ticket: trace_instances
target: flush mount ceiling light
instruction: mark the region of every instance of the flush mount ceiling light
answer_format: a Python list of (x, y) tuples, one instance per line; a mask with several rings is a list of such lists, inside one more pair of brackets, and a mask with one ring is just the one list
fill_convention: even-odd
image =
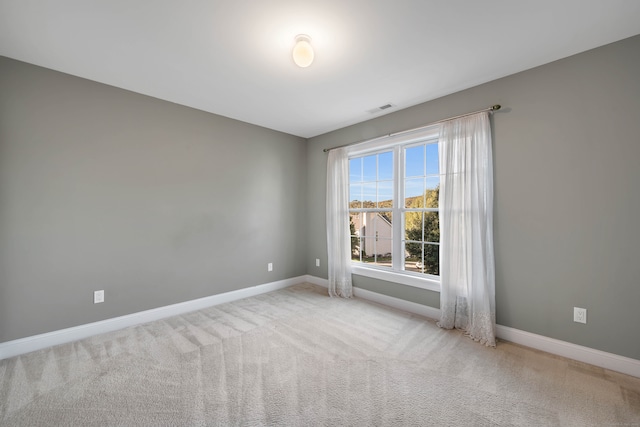
[(302, 34), (295, 37), (296, 42), (292, 54), (294, 62), (300, 67), (305, 68), (309, 66), (313, 62), (314, 58), (314, 52), (310, 42), (311, 42), (311, 38), (307, 35)]

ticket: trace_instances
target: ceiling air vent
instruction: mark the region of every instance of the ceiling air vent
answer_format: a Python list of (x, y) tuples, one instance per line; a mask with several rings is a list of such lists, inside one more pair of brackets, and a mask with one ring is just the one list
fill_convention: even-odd
[(387, 109), (395, 107), (397, 105), (390, 103), (388, 103), (381, 106), (368, 110), (366, 111), (372, 114), (378, 113)]

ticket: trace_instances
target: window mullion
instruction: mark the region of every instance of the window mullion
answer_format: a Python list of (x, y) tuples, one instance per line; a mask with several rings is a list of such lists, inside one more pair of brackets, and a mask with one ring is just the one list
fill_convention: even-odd
[(394, 251), (393, 256), (393, 269), (397, 271), (403, 269), (404, 261), (404, 253), (402, 244), (404, 217), (402, 208), (404, 197), (404, 188), (402, 178), (404, 175), (404, 167), (403, 150), (399, 145), (394, 148), (394, 183), (395, 187), (393, 205), (394, 209), (393, 214), (394, 219), (393, 224), (393, 247)]

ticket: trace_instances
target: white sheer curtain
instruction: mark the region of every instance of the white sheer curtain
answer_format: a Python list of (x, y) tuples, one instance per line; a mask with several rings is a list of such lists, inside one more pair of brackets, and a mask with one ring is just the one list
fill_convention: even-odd
[(349, 164), (347, 148), (339, 148), (330, 151), (328, 155), (327, 177), (326, 214), (328, 256), (329, 294), (333, 297), (351, 298), (352, 294), (350, 233), (349, 222)]
[(439, 198), (440, 216), (440, 231), (441, 318), (438, 326), (448, 329), (457, 328), (466, 331), (467, 336), (488, 346), (495, 346), (495, 273), (493, 243), (493, 177), (491, 135), (489, 114), (485, 112), (442, 123), (440, 127), (439, 149), (440, 155), (439, 161), (441, 178)]

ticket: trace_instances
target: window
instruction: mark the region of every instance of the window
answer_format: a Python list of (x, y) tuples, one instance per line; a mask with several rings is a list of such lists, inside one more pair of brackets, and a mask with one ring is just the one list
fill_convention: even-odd
[(356, 150), (349, 156), (349, 207), (352, 261), (354, 273), (439, 291), (439, 215), (438, 202), (440, 181), (438, 159), (438, 140), (433, 131), (419, 137), (406, 138), (365, 150)]

